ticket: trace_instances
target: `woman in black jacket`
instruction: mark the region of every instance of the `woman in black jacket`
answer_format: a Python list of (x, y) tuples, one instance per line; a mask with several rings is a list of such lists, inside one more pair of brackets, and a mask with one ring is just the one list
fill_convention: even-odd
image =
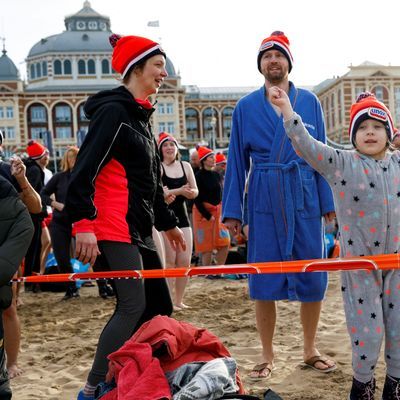
[[(61, 172), (55, 174), (41, 191), (41, 196), (45, 205), (53, 207), (53, 217), (49, 227), (51, 239), (54, 255), (61, 273), (72, 273), (73, 269), (70, 261), (72, 232), (72, 224), (67, 215), (63, 212), (66, 196), (67, 189), (69, 182), (72, 170), (74, 166), (78, 152), (78, 148), (74, 147), (70, 147), (65, 153), (61, 162)], [(64, 299), (67, 300), (75, 297), (79, 297), (79, 292), (74, 281), (68, 284)]]
[[(146, 268), (162, 268), (152, 237), (153, 224), (160, 231), (165, 231), (173, 246), (185, 246), (183, 234), (177, 226), (177, 219), (165, 204), (160, 175), (160, 162), (154, 137), (151, 131), (150, 118), (154, 110), (147, 97), (157, 92), (167, 74), (165, 67), (166, 57), (159, 44), (145, 38), (134, 36), (120, 37), (112, 34), (110, 41), (113, 47), (112, 65), (114, 70), (121, 74), (123, 85), (115, 89), (101, 92), (91, 97), (85, 105), (85, 112), (90, 121), (89, 131), (81, 148), (71, 178), (66, 201), (66, 209), (76, 226), (76, 252), (80, 261), (94, 263), (94, 270), (128, 270)], [(108, 363), (107, 356), (121, 346), (143, 322), (158, 314), (168, 315), (172, 314), (172, 305), (165, 279), (149, 279), (144, 282), (140, 280), (118, 280), (114, 282), (117, 298), (116, 309), (100, 336), (94, 362), (84, 389), (79, 394), (78, 399), (93, 399), (95, 386), (105, 379)]]

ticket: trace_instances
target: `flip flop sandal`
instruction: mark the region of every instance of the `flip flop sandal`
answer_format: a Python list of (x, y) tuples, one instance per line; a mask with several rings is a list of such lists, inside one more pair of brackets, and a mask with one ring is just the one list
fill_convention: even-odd
[[(272, 372), (275, 368), (273, 364), (270, 362), (264, 362), (266, 363), (261, 363), (254, 366), (252, 370), (248, 376), (251, 380), (255, 381), (267, 379), (271, 376)], [(256, 373), (259, 375), (257, 376), (253, 376), (249, 375), (252, 373)], [(262, 373), (267, 372), (265, 376), (260, 374), (264, 374)]]
[(313, 369), (314, 370), (321, 373), (326, 373), (331, 372), (337, 369), (337, 365), (336, 364), (332, 366), (325, 369), (322, 369), (315, 366), (318, 362), (322, 363), (327, 366), (329, 366), (327, 358), (322, 356), (314, 356), (306, 360), (302, 364), (304, 367)]

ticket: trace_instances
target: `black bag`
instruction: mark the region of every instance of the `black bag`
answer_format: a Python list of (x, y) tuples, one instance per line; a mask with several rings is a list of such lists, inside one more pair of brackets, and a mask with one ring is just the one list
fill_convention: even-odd
[(220, 398), (221, 400), (224, 399), (235, 399), (252, 400), (260, 400), (259, 397), (254, 396), (250, 395), (234, 394), (225, 394), (224, 396)]

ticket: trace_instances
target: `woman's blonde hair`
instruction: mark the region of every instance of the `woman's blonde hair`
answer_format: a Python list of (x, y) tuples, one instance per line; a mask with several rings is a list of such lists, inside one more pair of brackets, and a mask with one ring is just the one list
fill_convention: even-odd
[(61, 170), (64, 172), (69, 171), (68, 155), (72, 152), (75, 156), (76, 157), (78, 153), (79, 149), (79, 148), (75, 146), (72, 146), (68, 148), (64, 154), (64, 155), (61, 161)]

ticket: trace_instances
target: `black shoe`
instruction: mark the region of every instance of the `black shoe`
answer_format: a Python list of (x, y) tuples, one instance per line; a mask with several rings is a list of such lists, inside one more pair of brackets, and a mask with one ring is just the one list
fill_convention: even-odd
[(114, 290), (112, 286), (107, 284), (105, 287), (105, 292), (107, 293), (107, 297), (114, 297), (115, 295), (115, 294)]
[(360, 382), (353, 378), (352, 388), (351, 389), (349, 397), (349, 400), (374, 400), (374, 395), (376, 386), (376, 382), (374, 377), (369, 382), (365, 383)]
[(62, 300), (67, 300), (75, 298), (79, 298), (80, 297), (79, 290), (77, 289), (73, 290), (69, 289), (68, 288)]
[(106, 285), (102, 285), (98, 287), (99, 295), (101, 297), (104, 299), (106, 299), (108, 296), (107, 292)]
[(383, 390), (382, 396), (382, 400), (400, 400), (400, 378), (395, 378), (388, 375), (386, 375), (386, 378)]

